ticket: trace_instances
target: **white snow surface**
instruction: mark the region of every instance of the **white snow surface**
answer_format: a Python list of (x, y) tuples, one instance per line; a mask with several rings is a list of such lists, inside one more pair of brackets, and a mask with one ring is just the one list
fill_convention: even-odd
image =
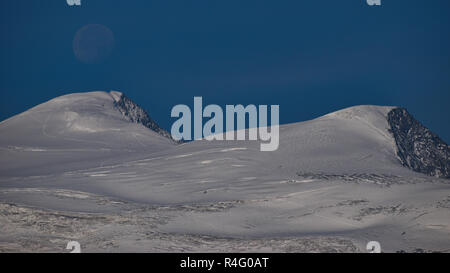
[[(429, 177), (403, 168), (396, 156), (395, 145), (385, 116), (394, 107), (374, 106), (358, 106), (345, 109), (308, 121), (280, 126), (280, 145), (276, 152), (260, 152), (258, 141), (196, 141), (178, 144), (138, 124), (128, 122), (114, 106), (114, 101), (120, 98), (121, 92), (92, 92), (72, 94), (56, 98), (0, 123), (0, 223), (3, 232), (0, 236), (0, 251), (65, 251), (65, 240), (78, 239), (85, 251), (148, 251), (153, 252), (190, 251), (361, 252), (365, 252), (365, 244), (370, 241), (380, 241), (383, 251), (450, 251), (450, 185), (447, 180)], [(75, 223), (71, 220), (74, 214), (81, 220)]]

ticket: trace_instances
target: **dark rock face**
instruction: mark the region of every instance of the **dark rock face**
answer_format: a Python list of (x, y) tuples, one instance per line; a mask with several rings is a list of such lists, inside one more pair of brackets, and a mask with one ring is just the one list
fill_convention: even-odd
[(435, 134), (421, 124), (403, 108), (395, 108), (388, 113), (388, 121), (391, 128), (391, 132), (395, 138), (397, 149), (397, 154), (402, 164), (407, 167), (415, 171), (437, 177), (450, 178), (450, 147)]
[(122, 94), (119, 100), (115, 101), (114, 104), (118, 109), (126, 118), (132, 122), (141, 124), (146, 127), (156, 132), (165, 137), (172, 139), (171, 134), (165, 130), (159, 127), (159, 125), (151, 119), (147, 112), (129, 98)]

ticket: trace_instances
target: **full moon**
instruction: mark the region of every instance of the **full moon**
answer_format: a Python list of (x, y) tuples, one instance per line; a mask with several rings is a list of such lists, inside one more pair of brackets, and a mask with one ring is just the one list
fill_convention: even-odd
[(77, 59), (84, 63), (90, 64), (99, 63), (105, 60), (112, 52), (114, 48), (114, 36), (112, 31), (107, 27), (103, 25), (97, 24), (90, 24), (86, 25), (79, 29), (75, 35), (73, 42), (73, 50), (75, 55)]

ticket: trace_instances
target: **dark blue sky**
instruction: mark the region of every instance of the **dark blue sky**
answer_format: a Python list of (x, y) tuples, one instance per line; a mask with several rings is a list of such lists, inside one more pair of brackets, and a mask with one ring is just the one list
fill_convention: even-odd
[[(120, 90), (145, 108), (155, 120), (168, 130), (171, 126), (170, 109), (178, 103), (193, 105), (193, 96), (203, 96), (204, 104), (280, 104), (280, 123), (287, 123), (307, 120), (344, 107), (361, 104), (394, 105), (404, 106), (423, 123), (437, 133), (448, 143), (450, 136), (450, 0), (382, 0), (382, 7), (369, 7), (364, 0), (297, 0), (293, 1), (235, 0), (82, 0), (82, 7), (69, 7), (64, 0), (1, 0), (0, 4), (1, 36), (0, 50), (1, 62), (0, 121), (54, 97), (73, 92), (101, 90)], [(72, 44), (76, 31), (88, 24), (101, 24), (108, 27), (114, 34), (115, 48), (107, 59), (97, 64), (84, 64), (74, 56)]]

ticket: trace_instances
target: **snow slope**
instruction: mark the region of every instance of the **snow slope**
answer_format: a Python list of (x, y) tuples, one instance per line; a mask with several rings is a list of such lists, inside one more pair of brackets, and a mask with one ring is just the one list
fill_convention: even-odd
[[(365, 106), (351, 107), (310, 121), (280, 126), (280, 148), (273, 152), (261, 152), (257, 141), (196, 141), (177, 145), (160, 133), (152, 131), (124, 115), (114, 107), (115, 94), (97, 92), (64, 96), (43, 104), (0, 124), (0, 146), (2, 150), (0, 172), (0, 223), (5, 231), (0, 237), (0, 251), (63, 251), (65, 240), (78, 239), (86, 251), (315, 251), (323, 252), (340, 251), (348, 252), (364, 251), (367, 241), (379, 240), (384, 251), (415, 251), (419, 249), (442, 251), (450, 250), (450, 185), (446, 179), (438, 179), (414, 172), (403, 166), (398, 158), (394, 139), (389, 130), (387, 115), (395, 107)], [(62, 228), (54, 227), (56, 221)], [(79, 222), (71, 221), (76, 216)]]
[(141, 124), (130, 121), (115, 104), (120, 98), (122, 94), (117, 92), (91, 92), (87, 93), (77, 93), (58, 97), (0, 123), (0, 149), (3, 155), (0, 159), (0, 176), (14, 173), (35, 174), (51, 173), (59, 169), (68, 169), (85, 166), (98, 166), (102, 161), (119, 156), (124, 158), (138, 151), (148, 154), (168, 149), (174, 146), (174, 142), (157, 132), (150, 130)]

